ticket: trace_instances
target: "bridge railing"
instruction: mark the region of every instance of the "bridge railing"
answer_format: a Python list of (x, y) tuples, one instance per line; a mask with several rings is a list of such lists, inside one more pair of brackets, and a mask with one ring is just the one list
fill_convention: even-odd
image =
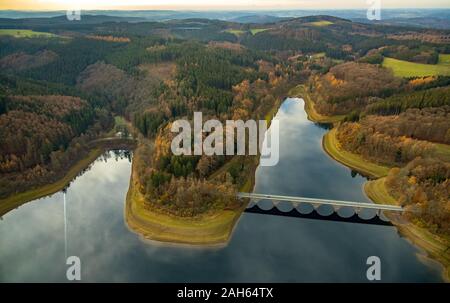
[(290, 202), (293, 204), (307, 203), (313, 205), (314, 209), (322, 205), (328, 205), (332, 206), (336, 210), (342, 207), (350, 207), (356, 210), (366, 209), (370, 209), (380, 211), (385, 211), (404, 212), (404, 210), (401, 206), (378, 204), (362, 202), (355, 202), (336, 200), (321, 199), (300, 197), (285, 196), (277, 195), (273, 195), (253, 193), (243, 193), (241, 192), (237, 194), (237, 198), (247, 198), (257, 200), (272, 200), (275, 204), (280, 201), (285, 201)]

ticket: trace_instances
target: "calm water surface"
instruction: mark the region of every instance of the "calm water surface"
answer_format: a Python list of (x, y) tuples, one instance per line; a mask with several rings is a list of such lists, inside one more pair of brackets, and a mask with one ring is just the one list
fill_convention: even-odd
[[(416, 257), (420, 251), (399, 236), (394, 227), (374, 226), (252, 214), (244, 214), (237, 225), (231, 241), (226, 247), (210, 249), (165, 246), (152, 242), (144, 242), (135, 234), (129, 231), (124, 221), (124, 202), (129, 183), (131, 167), (130, 159), (122, 154), (109, 152), (95, 162), (90, 169), (72, 183), (65, 193), (67, 209), (67, 254), (80, 257), (82, 263), (81, 272), (83, 281), (204, 282), (325, 282), (366, 281), (366, 259), (370, 256), (379, 256), (382, 263), (382, 281), (421, 282), (441, 281), (439, 266), (431, 262), (423, 263)], [(277, 117), (280, 121), (280, 163), (274, 167), (260, 167), (257, 171), (255, 192), (264, 193), (338, 199), (368, 202), (361, 188), (365, 179), (329, 158), (321, 149), (321, 140), (325, 129), (307, 120), (303, 107), (303, 101), (299, 99), (287, 99), (279, 109)], [(0, 222), (0, 281), (65, 281), (64, 192), (60, 192), (52, 196), (34, 201), (6, 214)]]

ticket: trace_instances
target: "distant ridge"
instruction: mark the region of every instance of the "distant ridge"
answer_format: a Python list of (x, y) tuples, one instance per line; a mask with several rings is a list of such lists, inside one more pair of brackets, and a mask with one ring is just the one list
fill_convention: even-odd
[(240, 23), (253, 23), (257, 24), (270, 23), (274, 23), (279, 21), (291, 19), (288, 17), (280, 17), (269, 15), (248, 15), (246, 16), (242, 16), (234, 18), (227, 20), (230, 21)]

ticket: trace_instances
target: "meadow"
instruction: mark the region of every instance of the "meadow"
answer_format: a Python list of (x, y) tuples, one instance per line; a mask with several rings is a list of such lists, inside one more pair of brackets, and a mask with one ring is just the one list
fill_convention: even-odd
[(233, 34), (239, 37), (240, 36), (244, 34), (246, 32), (242, 30), (230, 29), (229, 29), (224, 32), (227, 32)]
[(450, 66), (450, 54), (440, 54), (439, 58), (438, 65), (446, 65)]
[(244, 34), (249, 32), (253, 35), (255, 35), (262, 32), (269, 30), (271, 28), (254, 28), (256, 29), (251, 29), (248, 31), (243, 30), (229, 29), (224, 32), (227, 32), (233, 34), (239, 37), (240, 36)]
[(450, 55), (442, 55), (442, 53), (439, 57), (439, 61), (437, 65), (416, 63), (395, 59), (386, 57), (383, 61), (382, 66), (393, 70), (395, 76), (408, 78), (409, 77), (415, 77), (434, 76), (443, 75), (447, 76), (450, 75)]
[(252, 35), (255, 35), (261, 32), (263, 32), (269, 30), (269, 28), (258, 28), (256, 29), (251, 29), (250, 31)]
[(12, 36), (18, 38), (26, 38), (45, 37), (57, 37), (57, 35), (51, 33), (41, 32), (37, 32), (32, 30), (14, 29), (0, 29), (0, 37), (1, 35), (5, 35)]
[(328, 26), (334, 24), (334, 23), (330, 21), (322, 20), (323, 21), (318, 21), (306, 23), (306, 25), (321, 27)]

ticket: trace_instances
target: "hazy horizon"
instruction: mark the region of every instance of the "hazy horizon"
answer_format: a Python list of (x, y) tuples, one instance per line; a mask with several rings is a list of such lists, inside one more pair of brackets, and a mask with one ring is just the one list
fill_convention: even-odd
[[(2, 0), (0, 4), (0, 10), (37, 11), (54, 11), (71, 9), (94, 10), (178, 10), (187, 11), (191, 10), (195, 11), (228, 10), (250, 10), (254, 11), (263, 10), (350, 10), (366, 9), (371, 5), (366, 3), (366, 0), (349, 0), (343, 1), (323, 0), (239, 0), (217, 1), (213, 2), (209, 0), (192, 0), (188, 2), (180, 0), (131, 0), (127, 1), (123, 0), (99, 0), (95, 1), (85, 0), (41, 0), (37, 1), (29, 0)], [(412, 1), (404, 0), (393, 0), (387, 1), (381, 1), (381, 7), (385, 9), (450, 9), (450, 1), (446, 0)]]
[[(239, 8), (235, 9), (229, 8), (208, 8), (188, 9), (166, 8), (159, 8), (161, 9), (151, 8), (146, 9), (144, 8), (112, 8), (108, 9), (104, 8), (105, 9), (81, 9), (87, 11), (174, 11), (187, 12), (210, 11), (241, 11), (254, 12), (259, 11), (278, 12), (301, 11), (329, 11), (333, 10), (340, 11), (365, 11), (365, 8), (292, 8), (288, 9), (278, 8), (251, 8)], [(0, 11), (7, 11), (30, 12), (57, 12), (64, 11), (67, 9), (6, 9), (0, 8)], [(385, 10), (412, 10), (416, 9), (423, 10), (435, 10), (439, 9), (446, 10), (450, 10), (450, 7), (408, 7), (410, 8), (402, 7), (398, 7), (394, 8), (385, 8)]]

